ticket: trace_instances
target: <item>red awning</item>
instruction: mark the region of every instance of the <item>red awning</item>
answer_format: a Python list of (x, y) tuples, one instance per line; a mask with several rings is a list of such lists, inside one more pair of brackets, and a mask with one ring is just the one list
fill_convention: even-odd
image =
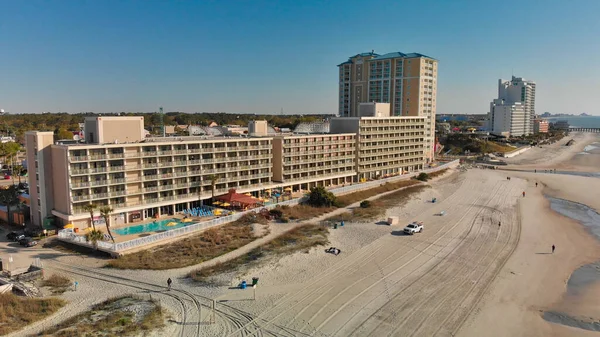
[(248, 196), (244, 194), (236, 193), (236, 189), (230, 189), (228, 194), (227, 192), (227, 194), (215, 197), (215, 199), (232, 204), (232, 205), (236, 203), (238, 204), (247, 205), (251, 205), (260, 203), (260, 201), (254, 197)]

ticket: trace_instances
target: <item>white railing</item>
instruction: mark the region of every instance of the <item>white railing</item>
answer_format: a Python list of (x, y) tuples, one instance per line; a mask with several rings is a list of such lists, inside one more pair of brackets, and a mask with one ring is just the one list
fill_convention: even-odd
[[(101, 250), (115, 253), (157, 242), (174, 238), (201, 230), (206, 229), (235, 221), (248, 214), (259, 212), (261, 208), (272, 209), (276, 207), (285, 205), (290, 206), (295, 206), (306, 200), (306, 197), (302, 197), (263, 206), (250, 210), (210, 220), (189, 225), (184, 227), (178, 228), (123, 242), (113, 244), (109, 242), (98, 241), (98, 248)], [(458, 166), (459, 160), (454, 161), (429, 169), (408, 174), (342, 187), (330, 189), (330, 191), (337, 195), (375, 187), (388, 182), (403, 180), (409, 179), (422, 172), (429, 173)], [(86, 241), (85, 237), (80, 235), (75, 235), (72, 229), (63, 229), (58, 232), (59, 239), (87, 247), (94, 247), (91, 243)]]
[(432, 168), (424, 170), (413, 172), (407, 174), (376, 180), (366, 182), (342, 187), (334, 188), (329, 191), (337, 195), (344, 194), (357, 191), (374, 187), (390, 182), (394, 182), (403, 180), (407, 180), (423, 172), (430, 173), (449, 168), (455, 167), (459, 165), (459, 160), (454, 160), (454, 161)]

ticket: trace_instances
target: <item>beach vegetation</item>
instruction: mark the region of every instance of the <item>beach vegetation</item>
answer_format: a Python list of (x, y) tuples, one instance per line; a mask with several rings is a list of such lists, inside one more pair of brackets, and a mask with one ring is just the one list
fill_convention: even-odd
[(209, 266), (192, 271), (189, 275), (193, 280), (206, 283), (209, 283), (209, 278), (215, 275), (228, 272), (233, 272), (242, 268), (245, 270), (259, 265), (272, 259), (302, 251), (307, 251), (314, 247), (325, 245), (329, 243), (328, 238), (329, 231), (327, 227), (314, 224), (308, 224), (293, 229), (285, 233), (239, 257), (232, 259), (228, 261)]
[(65, 305), (65, 301), (57, 298), (34, 298), (18, 296), (11, 293), (0, 294), (0, 335), (4, 336), (12, 332), (20, 330), (25, 326), (45, 318), (53, 314)]
[(328, 191), (322, 186), (316, 186), (311, 189), (309, 194), (306, 203), (314, 207), (329, 207), (336, 206), (337, 202), (337, 198), (332, 192)]
[(255, 215), (246, 215), (237, 221), (217, 227), (208, 229), (192, 236), (181, 239), (174, 243), (170, 243), (149, 248), (145, 250), (124, 255), (108, 262), (107, 267), (121, 269), (142, 269), (161, 270), (177, 268), (194, 265), (217, 257), (237, 249), (257, 239), (253, 232), (252, 225), (257, 223), (265, 226), (268, 222), (264, 217)]
[(142, 299), (129, 296), (113, 298), (93, 306), (90, 310), (75, 316), (51, 327), (41, 332), (39, 335), (44, 336), (72, 337), (81, 336), (103, 336), (120, 337), (145, 335), (154, 330), (162, 328), (165, 324), (165, 312), (157, 301), (148, 299)]

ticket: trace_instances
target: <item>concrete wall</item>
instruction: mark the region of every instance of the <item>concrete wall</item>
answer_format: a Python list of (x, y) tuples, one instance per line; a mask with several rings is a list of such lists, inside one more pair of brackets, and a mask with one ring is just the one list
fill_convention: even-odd
[(65, 147), (55, 147), (57, 146), (51, 148), (53, 164), (52, 180), (53, 180), (54, 187), (52, 191), (52, 195), (54, 200), (54, 209), (61, 212), (70, 213), (69, 211), (71, 202), (70, 190), (68, 176), (68, 167), (69, 167), (67, 154), (69, 150)]
[(52, 197), (53, 185), (52, 174), (53, 170), (52, 165), (51, 146), (54, 141), (54, 136), (52, 132), (42, 132), (32, 131), (25, 134), (26, 148), (28, 162), (30, 166), (28, 175), (30, 187), (31, 217), (32, 224), (41, 227), (43, 219), (50, 214), (54, 206), (54, 198)]
[(390, 117), (390, 103), (385, 103), (369, 102), (367, 103), (361, 103), (359, 107), (359, 115), (362, 117)]
[(332, 118), (330, 122), (330, 133), (358, 133), (359, 129), (359, 118), (345, 118)]
[(250, 121), (248, 125), (248, 134), (251, 136), (267, 136), (268, 134), (268, 124), (266, 120), (262, 120), (260, 121)]
[(528, 150), (532, 148), (528, 146), (527, 147), (523, 147), (510, 152), (504, 153), (503, 157), (508, 158), (514, 157), (518, 155), (523, 153)]
[(100, 144), (121, 142), (119, 143), (138, 142), (145, 138), (144, 129), (144, 121), (143, 117), (89, 117), (85, 119), (85, 138), (87, 143), (95, 143)]
[(284, 137), (277, 137), (273, 139), (272, 143), (273, 145), (273, 161), (272, 165), (273, 169), (272, 174), (273, 172), (272, 180), (278, 182), (283, 182), (283, 145)]

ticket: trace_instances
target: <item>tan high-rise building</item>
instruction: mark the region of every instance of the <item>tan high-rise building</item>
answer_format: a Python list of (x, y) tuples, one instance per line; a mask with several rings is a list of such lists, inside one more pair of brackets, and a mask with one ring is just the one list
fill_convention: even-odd
[(339, 65), (339, 117), (359, 117), (359, 111), (360, 103), (371, 102), (389, 103), (391, 116), (427, 116), (426, 122), (425, 149), (427, 162), (433, 160), (435, 149), (435, 123), (437, 84), (438, 61), (430, 57), (416, 53), (405, 54), (398, 52), (394, 52), (382, 55), (372, 52), (358, 54), (349, 58), (349, 60)]

